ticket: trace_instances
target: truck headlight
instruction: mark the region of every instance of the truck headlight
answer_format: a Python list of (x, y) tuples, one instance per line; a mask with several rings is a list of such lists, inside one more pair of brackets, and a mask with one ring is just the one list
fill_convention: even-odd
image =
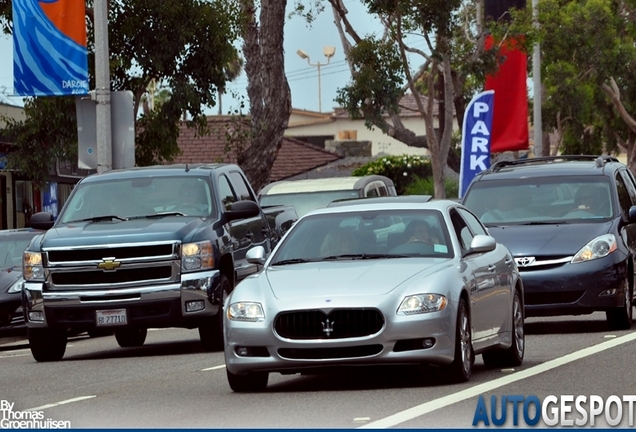
[(447, 304), (447, 299), (445, 296), (437, 294), (418, 294), (405, 297), (398, 309), (397, 313), (400, 315), (411, 315), (431, 312), (443, 310)]
[(188, 272), (212, 269), (214, 268), (214, 259), (211, 241), (202, 241), (204, 242), (188, 243), (182, 245), (182, 262), (181, 267), (183, 272)]
[(227, 315), (230, 320), (239, 321), (256, 322), (260, 321), (264, 319), (264, 314), (262, 306), (260, 303), (252, 302), (241, 302), (237, 303), (234, 303), (230, 305), (227, 311)]
[(45, 275), (43, 266), (42, 261), (42, 254), (39, 252), (24, 251), (23, 256), (23, 278), (28, 281), (45, 281)]

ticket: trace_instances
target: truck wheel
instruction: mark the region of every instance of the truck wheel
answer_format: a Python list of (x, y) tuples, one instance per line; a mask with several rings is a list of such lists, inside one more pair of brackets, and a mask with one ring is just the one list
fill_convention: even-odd
[(228, 382), (230, 387), (233, 391), (238, 393), (247, 392), (258, 392), (264, 390), (267, 386), (269, 373), (265, 372), (254, 372), (243, 375), (237, 375), (232, 373), (226, 369)]
[(28, 328), (27, 332), (31, 352), (34, 359), (39, 362), (59, 361), (63, 358), (67, 343), (66, 329), (32, 328)]
[(124, 329), (115, 331), (115, 336), (118, 343), (120, 347), (136, 347), (141, 346), (144, 344), (147, 334), (147, 329), (142, 329), (137, 328), (133, 329)]
[(221, 295), (221, 305), (216, 315), (211, 319), (206, 321), (198, 327), (199, 331), (200, 340), (205, 351), (218, 351), (223, 350), (224, 346), (223, 333), (224, 304), (231, 290), (230, 284), (226, 276), (221, 275), (220, 283)]

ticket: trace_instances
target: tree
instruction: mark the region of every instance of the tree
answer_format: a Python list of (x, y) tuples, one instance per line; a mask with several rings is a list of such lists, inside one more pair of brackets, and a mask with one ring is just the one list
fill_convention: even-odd
[(256, 191), (269, 183), (272, 167), (282, 143), (283, 134), (287, 127), (291, 111), (291, 97), (290, 90), (284, 70), (283, 32), (286, 10), (286, 0), (261, 0), (258, 8), (253, 0), (240, 0), (244, 21), (242, 26), (243, 52), (248, 83), (247, 91), (250, 105), (250, 131), (248, 137), (249, 144), (237, 149), (237, 161), (248, 177)]
[[(337, 100), (353, 118), (364, 118), (368, 127), (375, 126), (394, 138), (411, 146), (428, 148), (431, 158), (436, 198), (445, 198), (444, 169), (447, 165), (459, 173), (459, 157), (451, 146), (453, 131), (454, 113), (461, 125), (465, 108), (475, 88), (483, 87), (485, 73), (495, 70), (495, 54), (484, 50), (485, 34), (477, 18), (475, 2), (456, 0), (363, 0), (371, 14), (379, 18), (385, 28), (384, 36), (377, 38), (373, 36), (360, 37), (347, 18), (347, 10), (341, 0), (329, 0), (333, 10), (352, 74), (352, 83), (339, 90)], [(426, 127), (426, 137), (418, 136), (403, 125), (398, 115), (400, 98), (409, 90), (416, 98), (418, 108)], [(437, 109), (439, 121), (438, 131), (433, 118)], [(423, 42), (427, 48), (420, 50), (414, 40)], [(391, 121), (386, 121), (385, 114), (389, 114)]]
[[(187, 113), (187, 124), (202, 134), (207, 132), (205, 109), (215, 105), (219, 89), (224, 88), (227, 79), (226, 66), (236, 61), (239, 55), (233, 43), (239, 37), (240, 11), (238, 3), (232, 0), (111, 0), (109, 11), (109, 40), (111, 79), (111, 90), (130, 90), (134, 93), (137, 135), (136, 142), (136, 161), (139, 166), (171, 161), (179, 152), (177, 142), (180, 119)], [(51, 155), (76, 155), (77, 140), (74, 99), (66, 97), (27, 98), (25, 106), (28, 116), (24, 122), (11, 122), (4, 133), (15, 140), (14, 152), (9, 156), (8, 167), (19, 168), (32, 179), (47, 178), (40, 164), (32, 164), (32, 160), (44, 160)], [(139, 104), (151, 81), (163, 83), (170, 92), (169, 97), (155, 110), (139, 113)], [(92, 8), (87, 9), (88, 42), (91, 88), (94, 88), (93, 60), (93, 37)], [(11, 0), (0, 0), (0, 22), (5, 33), (11, 33)], [(52, 140), (34, 132), (44, 124), (50, 136), (64, 138)], [(50, 115), (59, 111), (68, 121), (62, 122), (50, 121)], [(48, 141), (29, 142), (29, 139), (44, 139)]]
[(544, 129), (552, 130), (558, 139), (556, 144), (562, 152), (574, 154), (581, 153), (595, 154), (603, 152), (616, 152), (621, 148), (626, 151), (630, 170), (636, 173), (636, 152), (634, 148), (636, 137), (636, 122), (633, 117), (636, 110), (636, 48), (634, 44), (636, 37), (636, 2), (631, 0), (543, 0), (539, 5), (540, 12), (542, 63), (541, 72), (546, 94), (543, 104)]

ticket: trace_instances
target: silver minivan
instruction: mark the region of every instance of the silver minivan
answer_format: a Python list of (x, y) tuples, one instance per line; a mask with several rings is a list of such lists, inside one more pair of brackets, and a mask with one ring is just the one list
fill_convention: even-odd
[(380, 175), (357, 176), (294, 180), (284, 180), (271, 183), (263, 188), (259, 193), (259, 203), (264, 207), (279, 205), (293, 205), (299, 217), (317, 208), (325, 206), (334, 201), (369, 197), (390, 196), (396, 196), (397, 192), (393, 182), (390, 178)]

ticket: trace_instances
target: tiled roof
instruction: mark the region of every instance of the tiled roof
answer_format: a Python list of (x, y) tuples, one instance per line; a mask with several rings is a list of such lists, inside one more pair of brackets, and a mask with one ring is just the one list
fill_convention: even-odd
[[(231, 149), (226, 150), (228, 132), (235, 128), (240, 127), (240, 123), (233, 121), (229, 116), (208, 116), (209, 135), (197, 137), (194, 129), (187, 128), (185, 124), (181, 124), (178, 142), (181, 153), (174, 159), (173, 163), (209, 163), (213, 162), (236, 163), (236, 153)], [(291, 137), (284, 137), (276, 160), (272, 168), (271, 181), (282, 180), (311, 170), (342, 158), (337, 154)]]
[[(421, 116), (418, 109), (415, 96), (411, 93), (406, 93), (399, 102), (400, 109), (399, 113), (401, 118), (410, 117), (419, 117)], [(339, 107), (334, 110), (333, 118), (349, 118), (349, 115), (344, 108)], [(439, 106), (436, 102), (433, 106), (433, 115), (437, 116), (439, 112)], [(422, 103), (426, 106), (428, 98), (425, 96), (421, 96)], [(384, 117), (388, 117), (389, 115), (385, 113)]]

